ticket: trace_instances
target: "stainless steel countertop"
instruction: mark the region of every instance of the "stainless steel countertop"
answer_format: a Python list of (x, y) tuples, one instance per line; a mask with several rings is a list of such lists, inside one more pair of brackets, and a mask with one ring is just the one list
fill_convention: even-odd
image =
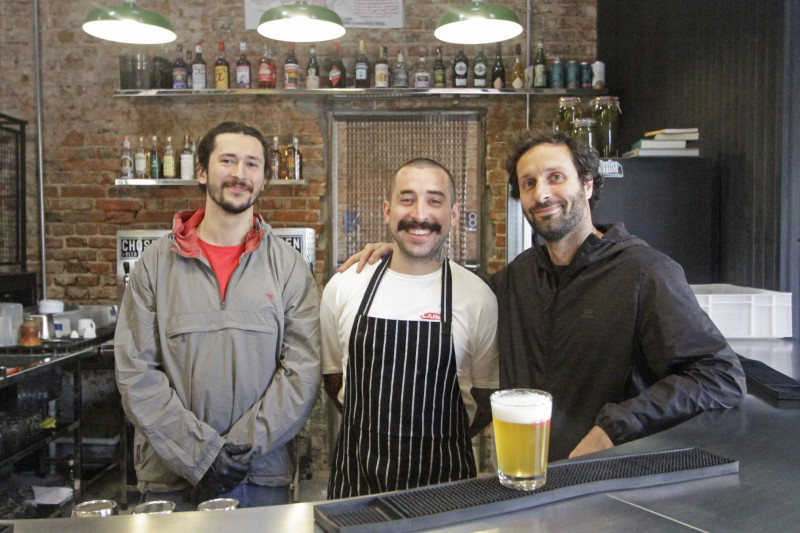
[[(496, 531), (543, 532), (563, 531), (578, 532), (613, 531), (617, 532), (666, 531), (726, 531), (759, 532), (796, 530), (800, 521), (800, 508), (795, 499), (800, 492), (800, 401), (776, 403), (749, 394), (743, 406), (732, 410), (707, 412), (664, 432), (598, 453), (594, 457), (613, 456), (695, 446), (739, 461), (739, 473), (706, 479), (641, 489), (607, 492), (457, 524), (435, 530), (450, 532)], [(314, 523), (312, 502), (214, 513), (191, 512), (168, 515), (132, 515), (95, 519), (58, 519), (13, 521), (15, 533), (51, 532), (70, 533), (165, 531), (188, 531), (206, 533), (225, 531), (291, 531), (295, 533), (318, 531)], [(731, 341), (734, 350), (747, 357), (764, 360), (797, 380), (800, 376), (800, 346), (797, 341)]]

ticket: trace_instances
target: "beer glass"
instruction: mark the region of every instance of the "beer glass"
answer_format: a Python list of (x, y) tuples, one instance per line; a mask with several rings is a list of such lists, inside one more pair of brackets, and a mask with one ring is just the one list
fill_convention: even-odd
[(71, 513), (71, 517), (75, 518), (98, 517), (106, 517), (120, 514), (117, 503), (112, 500), (92, 500), (80, 503), (74, 506)]
[(498, 477), (501, 484), (513, 489), (530, 491), (545, 485), (549, 442), (550, 422), (552, 407), (552, 396), (544, 391), (529, 389), (510, 389), (495, 392), (490, 397), (492, 413)]

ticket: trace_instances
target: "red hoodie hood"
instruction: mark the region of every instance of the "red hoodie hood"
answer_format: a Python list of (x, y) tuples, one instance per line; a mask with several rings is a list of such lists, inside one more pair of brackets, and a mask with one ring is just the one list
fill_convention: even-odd
[[(196, 231), (205, 214), (205, 209), (199, 209), (195, 211), (184, 211), (176, 213), (173, 220), (173, 228), (174, 242), (173, 251), (177, 252), (189, 257), (201, 257), (202, 253)], [(249, 253), (256, 249), (266, 231), (266, 224), (259, 215), (253, 215), (253, 225), (245, 238), (245, 248), (244, 253)]]

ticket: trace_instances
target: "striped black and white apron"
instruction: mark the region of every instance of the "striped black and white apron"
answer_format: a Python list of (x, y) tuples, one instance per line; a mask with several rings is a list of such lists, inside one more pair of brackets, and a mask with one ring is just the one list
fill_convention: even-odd
[(467, 411), (462, 399), (457, 378), (455, 353), (451, 336), (452, 320), (451, 272), (448, 261), (444, 260), (442, 269), (441, 322), (382, 319), (366, 316), (390, 261), (388, 254), (373, 275), (353, 323), (350, 338), (342, 422), (332, 464), (328, 498), (339, 498), (411, 488), (476, 476), (475, 463), (468, 431), (469, 423)]

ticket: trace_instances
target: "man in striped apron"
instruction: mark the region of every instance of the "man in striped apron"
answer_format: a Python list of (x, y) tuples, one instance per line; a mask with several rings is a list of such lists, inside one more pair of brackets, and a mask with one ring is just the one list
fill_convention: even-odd
[(358, 276), (354, 270), (335, 275), (325, 288), (321, 309), (323, 344), (323, 371), (326, 390), (342, 413), (342, 423), (332, 463), (328, 498), (340, 498), (409, 488), (473, 477), (477, 474), (470, 439), (491, 421), (488, 396), (497, 386), (496, 300), (490, 290), (477, 276), (445, 257), (448, 229), (460, 219), (453, 178), (445, 168), (430, 159), (417, 159), (403, 165), (391, 179), (389, 199), (383, 202), (383, 216), (394, 238), (393, 253), (371, 268), (371, 276)]

